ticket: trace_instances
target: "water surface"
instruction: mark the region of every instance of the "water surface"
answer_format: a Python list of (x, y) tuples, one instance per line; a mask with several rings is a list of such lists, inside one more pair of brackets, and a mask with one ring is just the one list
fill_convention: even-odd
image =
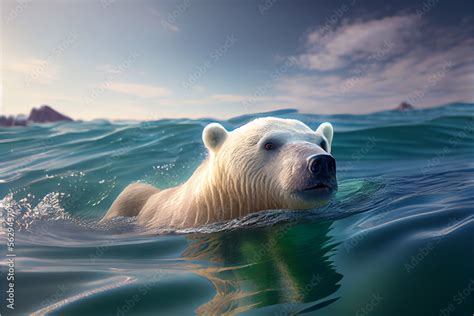
[[(152, 122), (75, 122), (0, 129), (0, 206), (3, 221), (9, 216), (15, 217), (15, 311), (6, 309), (7, 236), (5, 228), (0, 237), (2, 253), (2, 314), (22, 315), (29, 313), (56, 315), (201, 315), (240, 313), (244, 315), (471, 315), (474, 311), (474, 162), (474, 108), (472, 104), (453, 104), (435, 108), (405, 112), (384, 112), (365, 115), (312, 115), (286, 110), (265, 114), (301, 120), (315, 129), (322, 121), (331, 121), (335, 127), (333, 153), (338, 163), (339, 192), (333, 201), (322, 208), (303, 212), (273, 210), (222, 223), (175, 232), (165, 231), (146, 232), (131, 219), (117, 219), (104, 226), (96, 224), (123, 188), (131, 182), (140, 181), (164, 188), (183, 183), (207, 155), (200, 138), (203, 127), (212, 120), (163, 120)], [(254, 118), (258, 113), (220, 122), (229, 130)]]

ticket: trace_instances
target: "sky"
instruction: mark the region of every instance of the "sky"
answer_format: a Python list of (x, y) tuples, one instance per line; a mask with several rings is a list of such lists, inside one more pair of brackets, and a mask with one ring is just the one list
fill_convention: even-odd
[(259, 0), (201, 0), (154, 1), (146, 0), (82, 0), (68, 1), (46, 0), (1, 0), (1, 114), (29, 113), (32, 107), (47, 103), (59, 111), (76, 119), (126, 119), (151, 120), (163, 118), (202, 117), (227, 118), (238, 115), (293, 107), (304, 113), (332, 114), (337, 113), (365, 113), (395, 108), (401, 101), (407, 101), (419, 108), (435, 106), (452, 102), (474, 102), (474, 2), (437, 0), (409, 1), (316, 0), (312, 1)]

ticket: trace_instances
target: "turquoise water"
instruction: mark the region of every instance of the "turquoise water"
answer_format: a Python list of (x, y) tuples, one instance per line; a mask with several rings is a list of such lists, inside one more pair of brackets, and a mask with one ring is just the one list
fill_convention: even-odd
[[(201, 141), (201, 130), (210, 120), (163, 120), (152, 122), (78, 122), (0, 129), (0, 206), (4, 227), (6, 218), (14, 218), (15, 245), (8, 252), (15, 255), (14, 311), (7, 308), (7, 233), (5, 228), (1, 235), (2, 276), (0, 281), (2, 294), (1, 313), (7, 315), (33, 313), (57, 315), (207, 315), (240, 313), (244, 315), (470, 315), (474, 312), (474, 104), (452, 104), (436, 108), (406, 112), (384, 112), (365, 115), (342, 115), (326, 116), (302, 114), (292, 110), (275, 111), (266, 115), (299, 119), (314, 128), (323, 121), (331, 121), (335, 127), (333, 152), (338, 164), (339, 191), (334, 200), (322, 208), (304, 212), (268, 211), (228, 222), (179, 232), (145, 231), (129, 219), (117, 219), (106, 226), (96, 224), (118, 194), (129, 182), (140, 181), (164, 188), (184, 182), (207, 155)], [(251, 115), (220, 122), (228, 129), (232, 129), (259, 115)]]

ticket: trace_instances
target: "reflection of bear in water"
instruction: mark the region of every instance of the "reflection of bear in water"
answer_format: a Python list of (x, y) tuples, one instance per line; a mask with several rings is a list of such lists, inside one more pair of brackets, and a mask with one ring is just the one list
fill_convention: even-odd
[[(211, 265), (195, 269), (196, 273), (210, 280), (216, 288), (216, 294), (212, 300), (200, 306), (197, 310), (198, 314), (205, 315), (242, 312), (248, 310), (279, 304), (271, 310), (275, 312), (285, 311), (282, 316), (302, 309), (313, 310), (331, 303), (336, 299), (325, 299), (339, 288), (339, 282), (343, 276), (336, 272), (330, 258), (337, 245), (327, 235), (330, 229), (331, 222), (314, 223), (295, 225), (291, 223), (261, 229), (219, 233), (207, 235), (198, 234), (190, 236), (190, 245), (183, 255), (201, 265), (203, 260), (211, 263)], [(299, 303), (317, 302), (316, 304), (299, 305)]]
[(161, 191), (149, 185), (137, 183), (128, 186), (118, 197), (105, 216), (103, 220), (118, 216), (138, 216), (138, 223), (151, 227), (182, 228), (200, 225), (240, 217), (253, 212), (271, 209), (305, 209), (317, 207), (324, 203), (337, 188), (335, 159), (330, 155), (333, 136), (333, 129), (330, 123), (322, 123), (315, 132), (300, 121), (274, 118), (260, 118), (230, 132), (226, 131), (220, 124), (210, 124), (203, 131), (203, 141), (209, 152), (209, 158), (202, 163), (187, 182), (179, 186)]

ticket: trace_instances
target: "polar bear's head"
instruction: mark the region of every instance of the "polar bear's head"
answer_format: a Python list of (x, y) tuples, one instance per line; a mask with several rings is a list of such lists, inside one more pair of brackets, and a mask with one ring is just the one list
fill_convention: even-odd
[(333, 126), (329, 123), (323, 123), (314, 131), (299, 120), (284, 119), (268, 117), (254, 120), (241, 127), (229, 132), (221, 125), (217, 123), (212, 123), (205, 127), (203, 134), (203, 141), (209, 152), (209, 170), (208, 175), (219, 188), (219, 195), (230, 195), (230, 199), (236, 201), (249, 208), (249, 212), (267, 209), (305, 209), (320, 206), (337, 190), (336, 169), (335, 159), (331, 156), (331, 147), (333, 136)]

